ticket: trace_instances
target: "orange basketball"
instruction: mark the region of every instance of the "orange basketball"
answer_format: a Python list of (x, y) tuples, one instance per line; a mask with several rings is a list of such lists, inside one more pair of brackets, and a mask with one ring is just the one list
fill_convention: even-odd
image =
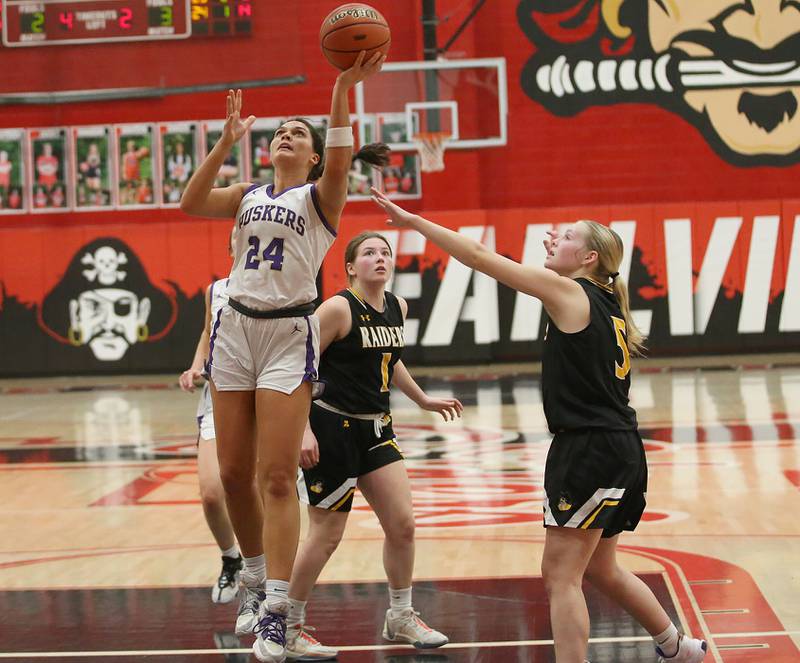
[(384, 17), (375, 9), (365, 4), (357, 3), (349, 3), (340, 6), (334, 10), (324, 19), (320, 31), (320, 42), (323, 53), (329, 62), (341, 70), (349, 69), (355, 62), (359, 53), (363, 50), (367, 51), (366, 61), (370, 59), (376, 52), (388, 53), (391, 42), (390, 28)]

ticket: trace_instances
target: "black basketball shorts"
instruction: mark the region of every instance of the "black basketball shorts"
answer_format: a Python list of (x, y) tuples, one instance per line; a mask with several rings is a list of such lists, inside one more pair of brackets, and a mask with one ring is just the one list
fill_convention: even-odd
[(358, 419), (330, 411), (313, 402), (310, 414), (310, 426), (319, 443), (319, 464), (307, 470), (301, 470), (297, 484), (300, 500), (315, 507), (338, 511), (350, 511), (358, 478), (391, 463), (404, 459), (398, 446), (389, 415), (385, 418), (380, 435), (376, 435), (374, 421)]
[(603, 529), (602, 538), (610, 538), (624, 531), (634, 531), (644, 511), (648, 477), (644, 447), (638, 431), (584, 430), (556, 433), (549, 450), (545, 470), (544, 527), (554, 526), (587, 529)]

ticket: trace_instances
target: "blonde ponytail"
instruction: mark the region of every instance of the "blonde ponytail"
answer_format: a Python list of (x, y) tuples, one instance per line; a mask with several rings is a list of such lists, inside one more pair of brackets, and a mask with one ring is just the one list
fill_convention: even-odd
[(626, 331), (626, 339), (629, 353), (633, 356), (643, 356), (645, 349), (644, 343), (645, 339), (643, 334), (636, 325), (634, 321), (630, 310), (629, 295), (627, 284), (621, 277), (617, 276), (612, 281), (612, 287), (625, 321)]
[(597, 266), (592, 276), (597, 281), (602, 284), (611, 281), (610, 285), (616, 298), (625, 321), (627, 346), (631, 356), (643, 356), (645, 349), (645, 337), (635, 324), (630, 309), (629, 293), (626, 283), (618, 274), (619, 265), (622, 261), (624, 247), (620, 236), (608, 227), (593, 221), (583, 220), (577, 223), (582, 226), (587, 248), (598, 253)]

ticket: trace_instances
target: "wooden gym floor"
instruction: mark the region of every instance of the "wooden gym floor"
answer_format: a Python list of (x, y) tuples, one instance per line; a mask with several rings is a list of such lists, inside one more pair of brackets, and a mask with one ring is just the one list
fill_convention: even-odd
[[(197, 496), (195, 398), (176, 389), (176, 375), (131, 378), (0, 380), (0, 659), (23, 661), (249, 662), (249, 639), (232, 635), (235, 605), (212, 605), (209, 590), (219, 570), (218, 552), (206, 527)], [(341, 647), (339, 661), (412, 663), (553, 661), (549, 619), (539, 571), (543, 541), (541, 506), (543, 467), (549, 440), (542, 416), (538, 374), (528, 366), (437, 370), (420, 382), (431, 392), (456, 395), (466, 405), (463, 421), (445, 425), (398, 395), (393, 401), (395, 423), (414, 488), (418, 541), (414, 605), (431, 625), (451, 636), (447, 648), (423, 652), (381, 641), (380, 632), (387, 599), (381, 562), (382, 532), (359, 496), (345, 535), (309, 605), (309, 620), (322, 642)], [(776, 365), (772, 359), (756, 358), (735, 369), (720, 361), (698, 371), (692, 361), (642, 362), (634, 375), (632, 392), (651, 463), (647, 513), (637, 532), (621, 536), (622, 560), (654, 589), (686, 631), (710, 640), (709, 661), (719, 663), (794, 663), (800, 661), (800, 416), (800, 356)], [(593, 663), (627, 663), (656, 661), (647, 633), (613, 605), (588, 589), (592, 626), (590, 656)]]

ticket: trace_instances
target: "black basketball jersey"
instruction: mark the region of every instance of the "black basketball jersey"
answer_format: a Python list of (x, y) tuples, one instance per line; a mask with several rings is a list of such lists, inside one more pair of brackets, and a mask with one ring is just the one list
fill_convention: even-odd
[(322, 400), (343, 411), (354, 414), (389, 413), (389, 391), (395, 363), (400, 359), (404, 342), (402, 311), (398, 299), (390, 292), (385, 293), (384, 312), (377, 311), (350, 289), (336, 293), (347, 299), (350, 306), (352, 325), (350, 332), (342, 339), (332, 342), (322, 355), (319, 370), (320, 379), (326, 384)]
[(636, 411), (629, 406), (630, 370), (630, 358), (628, 353), (625, 320), (612, 289), (585, 278), (577, 278), (577, 282), (582, 286), (588, 297), (590, 305), (590, 323), (583, 330), (570, 334), (560, 331), (551, 321), (548, 325), (543, 347), (542, 370), (542, 390), (544, 411), (551, 433), (588, 428), (614, 430), (631, 430), (637, 428)]

